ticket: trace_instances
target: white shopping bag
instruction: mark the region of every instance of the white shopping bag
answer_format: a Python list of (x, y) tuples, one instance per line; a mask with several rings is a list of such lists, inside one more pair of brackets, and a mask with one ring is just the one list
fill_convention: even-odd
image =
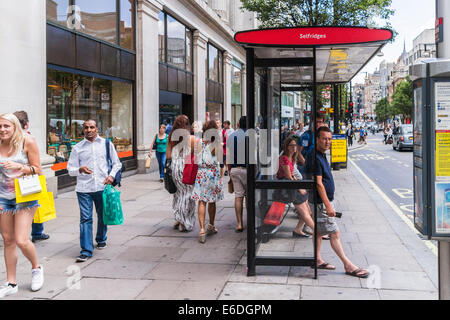
[(22, 196), (30, 195), (31, 194), (38, 193), (42, 191), (42, 187), (40, 183), (39, 176), (37, 175), (28, 175), (30, 176), (25, 176), (18, 178), (18, 182), (20, 190)]

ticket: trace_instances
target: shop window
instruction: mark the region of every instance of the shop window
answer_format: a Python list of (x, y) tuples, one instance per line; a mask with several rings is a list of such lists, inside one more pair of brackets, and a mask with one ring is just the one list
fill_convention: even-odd
[(120, 0), (120, 46), (130, 50), (134, 50), (134, 0)]
[(135, 0), (61, 0), (46, 0), (47, 20), (52, 22), (57, 23), (66, 28), (84, 33), (96, 38), (118, 45), (130, 50), (134, 50), (135, 10)]
[(46, 3), (46, 13), (47, 19), (51, 21), (62, 25), (66, 27), (67, 25), (67, 12), (69, 5), (69, 0), (47, 0)]
[(159, 48), (159, 61), (172, 65), (178, 68), (192, 72), (192, 43), (193, 39), (192, 32), (184, 25), (169, 15), (163, 12), (159, 13), (159, 27), (158, 34), (159, 42), (158, 40)]
[(166, 62), (165, 55), (165, 16), (164, 12), (160, 12), (158, 16), (159, 17), (158, 26), (158, 41), (159, 57), (159, 61), (162, 62)]
[(231, 73), (231, 97), (232, 117), (231, 122), (233, 127), (236, 127), (236, 125), (242, 115), (242, 81), (241, 68), (238, 68), (239, 64), (232, 63)]
[(80, 10), (80, 14), (81, 22), (79, 31), (83, 32), (97, 38), (113, 43), (117, 43), (117, 19), (116, 0), (98, 0), (94, 1), (90, 0), (76, 0), (76, 6), (78, 6)]
[(222, 104), (210, 102), (207, 102), (206, 105), (206, 118), (205, 116), (206, 121), (213, 120), (222, 120)]
[(132, 94), (132, 84), (128, 82), (116, 81), (111, 80), (48, 69), (47, 104), (48, 121), (47, 126), (48, 133), (47, 144), (47, 153), (55, 158), (57, 163), (54, 167), (55, 170), (65, 169), (64, 163), (68, 160), (72, 147), (84, 138), (83, 131), (83, 124), (85, 120), (90, 119), (96, 120), (100, 136), (113, 142), (120, 157), (129, 157), (133, 155)]
[(218, 49), (213, 46), (210, 44), (208, 44), (208, 78), (211, 80), (219, 82), (219, 54)]
[(185, 69), (186, 51), (186, 43), (185, 36), (186, 30), (184, 26), (176, 20), (171, 17), (167, 15), (167, 62), (179, 68)]

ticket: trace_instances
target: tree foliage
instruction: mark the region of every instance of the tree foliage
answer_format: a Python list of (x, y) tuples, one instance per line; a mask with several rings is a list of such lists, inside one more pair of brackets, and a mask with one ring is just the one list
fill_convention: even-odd
[(411, 117), (413, 105), (413, 97), (412, 82), (408, 76), (405, 80), (400, 82), (395, 89), (393, 94), (392, 109), (392, 115), (402, 115), (404, 119), (407, 117)]
[[(395, 12), (390, 7), (392, 0), (241, 0), (242, 4), (242, 8), (257, 14), (257, 18), (261, 24), (260, 28), (277, 27), (314, 26), (357, 26), (380, 27), (392, 28), (389, 19)], [(378, 24), (385, 22), (383, 26)]]
[(374, 110), (376, 114), (378, 122), (384, 122), (391, 117), (391, 109), (392, 109), (390, 105), (387, 97), (381, 99), (376, 103), (375, 110)]

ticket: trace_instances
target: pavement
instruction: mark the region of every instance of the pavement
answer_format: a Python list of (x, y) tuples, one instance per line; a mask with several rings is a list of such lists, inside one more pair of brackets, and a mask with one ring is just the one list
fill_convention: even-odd
[[(205, 244), (200, 244), (197, 239), (199, 231), (197, 222), (194, 230), (189, 233), (182, 233), (172, 228), (174, 220), (171, 210), (172, 196), (166, 192), (156, 172), (125, 176), (120, 190), (124, 215), (124, 224), (120, 226), (108, 226), (107, 249), (95, 250), (93, 258), (84, 263), (75, 263), (75, 259), (79, 254), (79, 209), (75, 192), (71, 191), (59, 194), (56, 200), (57, 218), (45, 224), (45, 232), (51, 235), (50, 239), (36, 243), (37, 253), (45, 271), (45, 286), (38, 292), (30, 292), (31, 266), (19, 251), (18, 276), (19, 292), (4, 299), (48, 299), (61, 300), (72, 299), (95, 300), (99, 299), (206, 300), (318, 300), (335, 299), (392, 300), (438, 299), (437, 278), (437, 258), (411, 228), (405, 225), (401, 218), (393, 212), (367, 183), (350, 161), (347, 169), (334, 172), (337, 192), (335, 201), (338, 211), (343, 212), (343, 217), (338, 222), (344, 249), (349, 258), (360, 267), (368, 268), (372, 273), (368, 279), (360, 279), (346, 275), (342, 264), (332, 250), (328, 242), (324, 240), (322, 254), (325, 260), (338, 268), (333, 271), (319, 270), (317, 279), (313, 279), (313, 270), (308, 267), (274, 267), (256, 266), (256, 276), (246, 277), (246, 233), (235, 233), (234, 197), (226, 191), (224, 200), (218, 203), (216, 221), (219, 233), (208, 237)], [(278, 233), (262, 248), (283, 255), (295, 255), (300, 247), (312, 252), (312, 241), (307, 239), (293, 239), (290, 235), (296, 223), (295, 215), (289, 212)], [(0, 257), (0, 279), (6, 279), (4, 260)]]

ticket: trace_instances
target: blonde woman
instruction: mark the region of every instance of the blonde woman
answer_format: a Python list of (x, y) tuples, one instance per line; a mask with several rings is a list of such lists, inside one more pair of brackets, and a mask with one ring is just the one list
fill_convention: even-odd
[(23, 254), (31, 263), (32, 270), (31, 291), (38, 291), (43, 286), (44, 280), (44, 273), (42, 265), (39, 264), (37, 254), (34, 245), (29, 238), (34, 215), (38, 206), (38, 201), (33, 201), (22, 203), (16, 203), (14, 180), (24, 175), (29, 175), (34, 173), (41, 174), (39, 151), (35, 140), (24, 135), (19, 120), (12, 114), (0, 114), (0, 227), (2, 236), (4, 243), (4, 255), (6, 267), (7, 281), (5, 285), (0, 288), (0, 298), (17, 293), (18, 289), (16, 278), (16, 270), (18, 258), (17, 250), (17, 246), (20, 248)]

